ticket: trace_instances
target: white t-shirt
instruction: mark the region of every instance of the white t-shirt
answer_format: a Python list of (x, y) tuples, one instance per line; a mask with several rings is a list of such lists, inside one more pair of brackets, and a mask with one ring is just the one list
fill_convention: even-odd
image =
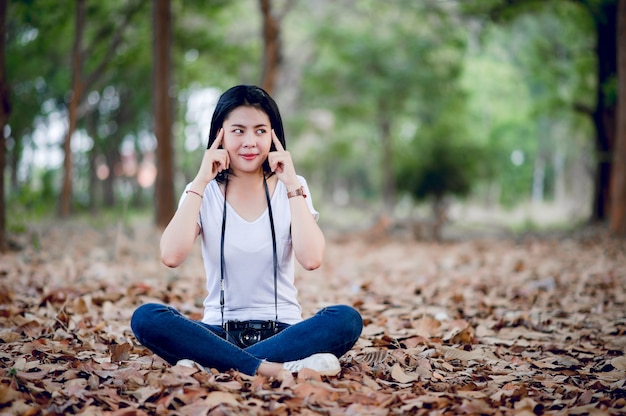
[[(272, 240), (269, 216), (267, 208), (260, 217), (251, 222), (244, 219), (227, 203), (227, 213), (224, 248), (225, 267), (224, 280), (224, 322), (231, 320), (272, 320), (276, 319), (274, 296), (273, 257)], [(201, 228), (201, 245), (207, 280), (206, 285), (208, 294), (204, 301), (204, 310), (203, 323), (221, 326), (222, 320), (220, 309), (220, 246), (224, 198), (217, 181), (213, 180), (205, 189), (199, 215), (198, 222)], [(278, 266), (277, 280), (278, 308), (278, 321), (293, 324), (302, 321), (302, 310), (297, 298), (298, 293), (294, 283), (294, 263), (290, 229), (291, 225), (291, 215), (286, 188), (281, 181), (277, 181), (277, 186), (271, 197), (271, 203), (276, 235)], [(299, 182), (304, 186), (307, 197), (305, 201), (317, 221), (319, 213), (313, 207), (308, 187), (304, 178), (298, 175)], [(181, 204), (187, 194), (183, 193)], [(188, 184), (185, 190), (189, 189), (192, 184)]]

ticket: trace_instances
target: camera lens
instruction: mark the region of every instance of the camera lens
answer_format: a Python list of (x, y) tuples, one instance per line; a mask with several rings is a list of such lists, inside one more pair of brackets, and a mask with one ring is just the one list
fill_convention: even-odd
[(241, 343), (242, 344), (246, 346), (250, 346), (260, 341), (261, 336), (260, 332), (254, 329), (246, 329), (240, 333), (239, 339)]

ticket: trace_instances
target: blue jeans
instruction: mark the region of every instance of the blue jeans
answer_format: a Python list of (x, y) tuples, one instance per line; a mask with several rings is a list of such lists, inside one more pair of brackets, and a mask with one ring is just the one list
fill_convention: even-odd
[(351, 349), (360, 336), (363, 325), (362, 318), (354, 308), (344, 305), (326, 307), (313, 316), (299, 323), (292, 325), (282, 323), (278, 326), (282, 331), (271, 337), (243, 349), (225, 340), (225, 331), (220, 325), (210, 325), (187, 318), (171, 307), (159, 304), (144, 304), (136, 310), (131, 319), (131, 328), (140, 343), (173, 365), (180, 359), (190, 359), (207, 368), (215, 368), (221, 372), (233, 369), (249, 375), (254, 375), (263, 360), (280, 363), (302, 359), (316, 353), (331, 353), (339, 357)]

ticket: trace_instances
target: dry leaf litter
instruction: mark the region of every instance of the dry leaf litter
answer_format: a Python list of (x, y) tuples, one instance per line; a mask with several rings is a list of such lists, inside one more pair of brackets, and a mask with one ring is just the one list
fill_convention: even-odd
[(367, 239), (363, 234), (329, 239), (325, 266), (313, 272), (296, 272), (305, 317), (327, 304), (344, 303), (357, 307), (365, 321), (363, 335), (353, 350), (341, 359), (342, 371), (338, 377), (327, 378), (309, 370), (272, 379), (246, 376), (235, 371), (224, 373), (170, 365), (137, 343), (128, 325), (133, 309), (144, 302), (164, 302), (199, 320), (204, 292), (204, 275), (198, 246), (187, 262), (177, 269), (168, 269), (158, 261), (158, 232), (149, 226), (99, 228), (83, 224), (39, 225), (18, 237), (23, 248), (0, 256), (0, 415), (155, 415), (393, 415), (514, 414), (595, 415), (626, 414), (626, 243), (597, 232), (570, 235), (516, 238), (482, 238), (434, 243), (399, 238)]

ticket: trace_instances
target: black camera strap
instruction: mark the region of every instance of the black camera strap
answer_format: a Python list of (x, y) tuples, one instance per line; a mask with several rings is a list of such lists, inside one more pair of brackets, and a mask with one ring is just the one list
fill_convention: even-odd
[[(268, 209), (272, 238), (273, 258), (274, 290), (275, 312), (275, 321), (278, 322), (277, 295), (277, 273), (278, 265), (276, 241), (276, 236), (275, 231), (269, 191), (265, 175), (263, 175), (263, 180)], [(221, 236), (220, 256), (221, 262), (220, 297), (222, 328), (224, 325), (224, 307), (225, 303), (224, 288), (225, 263), (224, 252), (225, 231), (227, 212), (226, 194), (228, 183), (228, 177), (224, 184), (224, 197), (223, 214)]]

